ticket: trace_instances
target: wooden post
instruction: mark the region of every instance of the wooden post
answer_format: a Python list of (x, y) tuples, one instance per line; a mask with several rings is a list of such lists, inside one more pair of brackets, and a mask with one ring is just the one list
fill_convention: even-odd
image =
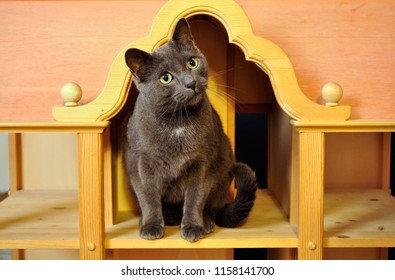
[(324, 219), (323, 215), (324, 183), (324, 133), (320, 132), (300, 132), (299, 144), (300, 171), (299, 194), (299, 236), (298, 259), (322, 259), (323, 255), (323, 233)]
[(80, 259), (104, 259), (105, 252), (104, 243), (104, 231), (103, 184), (104, 180), (103, 163), (103, 133), (82, 133), (78, 134), (79, 164), (79, 198), (80, 220)]
[(22, 160), (21, 141), (22, 143), (21, 137), (21, 133), (8, 133), (9, 152), (9, 156), (10, 188), (10, 195), (22, 189)]
[(105, 226), (114, 225), (113, 192), (112, 177), (113, 172), (112, 167), (112, 148), (111, 143), (110, 126), (104, 131), (103, 146), (104, 144), (103, 151), (103, 164), (104, 172), (103, 170), (104, 178), (104, 200)]

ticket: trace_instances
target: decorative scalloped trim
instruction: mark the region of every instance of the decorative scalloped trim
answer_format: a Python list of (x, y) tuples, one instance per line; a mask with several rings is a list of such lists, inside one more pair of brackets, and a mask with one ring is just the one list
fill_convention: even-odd
[(247, 60), (252, 61), (269, 76), (277, 101), (281, 108), (293, 119), (306, 121), (311, 120), (347, 120), (352, 112), (349, 106), (342, 106), (330, 107), (317, 104), (306, 97), (299, 87), (292, 64), (286, 54), (274, 43), (258, 36), (254, 35), (248, 18), (240, 6), (232, 0), (215, 1), (209, 0), (185, 0), (181, 1), (170, 0), (162, 8), (155, 19), (149, 36), (142, 38), (131, 43), (120, 52), (113, 62), (104, 89), (96, 99), (85, 105), (77, 107), (53, 107), (53, 117), (59, 121), (87, 122), (104, 121), (109, 120), (119, 112), (125, 103), (132, 83), (132, 77), (124, 61), (124, 54), (127, 49), (133, 47), (151, 51), (166, 42), (178, 19), (183, 17), (188, 18), (198, 15), (206, 15), (217, 19), (224, 27), (228, 35), (230, 43), (237, 45), (244, 53)]

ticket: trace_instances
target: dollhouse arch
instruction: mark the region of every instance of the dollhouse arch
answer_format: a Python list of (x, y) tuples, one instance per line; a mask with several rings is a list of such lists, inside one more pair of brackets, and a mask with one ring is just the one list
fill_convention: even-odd
[(246, 60), (254, 63), (268, 75), (277, 102), (284, 112), (294, 120), (347, 120), (350, 116), (350, 106), (325, 106), (317, 104), (306, 97), (299, 87), (292, 64), (286, 54), (276, 45), (270, 41), (254, 34), (247, 16), (239, 5), (232, 0), (220, 1), (203, 0), (199, 1), (188, 0), (184, 1), (169, 0), (162, 8), (154, 20), (150, 34), (146, 37), (135, 40), (122, 49), (114, 60), (109, 72), (106, 83), (101, 93), (91, 102), (82, 106), (64, 107), (53, 107), (53, 116), (57, 121), (80, 122), (93, 122), (110, 120), (120, 111), (126, 102), (132, 83), (132, 76), (124, 60), (124, 54), (128, 48), (139, 48), (150, 52), (167, 41), (178, 20), (183, 17), (189, 20), (198, 16), (205, 16), (213, 18), (221, 24), (226, 31), (230, 43), (239, 47), (244, 54)]

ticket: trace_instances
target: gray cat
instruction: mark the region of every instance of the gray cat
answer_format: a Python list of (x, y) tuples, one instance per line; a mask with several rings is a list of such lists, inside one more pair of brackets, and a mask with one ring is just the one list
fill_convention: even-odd
[[(208, 71), (206, 59), (196, 46), (186, 19), (181, 19), (177, 24), (171, 39), (151, 54), (138, 49), (129, 49), (124, 56), (134, 78), (134, 82), (139, 92), (133, 113), (126, 126), (126, 142), (124, 146), (124, 156), (127, 175), (138, 201), (141, 211), (140, 236), (145, 239), (156, 239), (164, 236), (164, 225), (181, 225), (181, 237), (191, 242), (201, 239), (205, 234), (213, 232), (215, 224), (224, 227), (238, 227), (244, 222), (253, 206), (257, 184), (255, 173), (245, 164), (236, 162), (228, 139), (222, 129), (220, 118), (210, 103), (206, 94)], [(233, 202), (229, 201), (229, 186), (234, 177), (236, 181), (237, 194)]]

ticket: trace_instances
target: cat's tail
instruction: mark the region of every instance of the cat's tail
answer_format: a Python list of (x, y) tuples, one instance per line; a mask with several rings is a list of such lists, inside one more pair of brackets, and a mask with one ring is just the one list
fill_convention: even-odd
[(218, 226), (231, 228), (240, 226), (244, 223), (252, 208), (256, 197), (255, 195), (258, 185), (255, 173), (249, 166), (243, 163), (237, 162), (233, 165), (231, 172), (234, 177), (236, 182), (237, 192), (236, 196), (233, 202), (229, 204), (227, 204), (217, 213), (215, 222)]

